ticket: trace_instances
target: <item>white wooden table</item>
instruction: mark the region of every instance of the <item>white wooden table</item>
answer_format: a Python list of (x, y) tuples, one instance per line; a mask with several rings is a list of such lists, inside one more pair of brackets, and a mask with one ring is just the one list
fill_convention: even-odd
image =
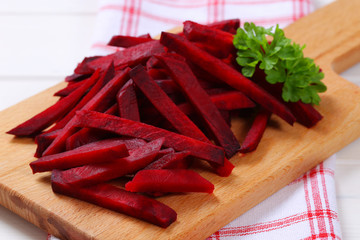
[[(88, 53), (92, 40), (92, 33), (96, 18), (97, 0), (67, 0), (57, 1), (35, 0), (30, 1), (22, 0), (14, 0), (10, 1), (0, 0), (0, 111), (63, 80), (65, 76), (72, 72), (77, 63)], [(337, 153), (337, 158), (335, 176), (339, 214), (344, 240), (360, 240), (360, 139), (359, 139)], [(47, 233), (24, 220), (0, 205), (0, 239), (25, 240), (46, 240)], [(360, 62), (352, 68), (341, 74), (345, 78), (360, 86)], [(317, 0), (317, 7), (321, 7), (326, 2), (331, 0)]]

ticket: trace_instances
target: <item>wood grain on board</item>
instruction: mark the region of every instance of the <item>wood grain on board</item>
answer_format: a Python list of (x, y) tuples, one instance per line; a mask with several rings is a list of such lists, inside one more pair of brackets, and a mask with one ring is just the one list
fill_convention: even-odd
[[(36, 146), (30, 138), (15, 138), (5, 132), (54, 103), (57, 99), (51, 96), (55, 91), (64, 87), (64, 82), (1, 112), (0, 117), (0, 203), (14, 212), (43, 229), (64, 239), (203, 239), (222, 227), (283, 187), (360, 136), (360, 88), (342, 78), (335, 73), (343, 70), (360, 60), (360, 29), (355, 27), (360, 25), (360, 15), (356, 12), (360, 7), (360, 0), (336, 2), (296, 22), (285, 29), (286, 35), (298, 43), (306, 44), (305, 54), (315, 59), (316, 63), (320, 65), (326, 76), (324, 81), (328, 87), (328, 92), (321, 94), (322, 100), (318, 109), (325, 117), (314, 128), (308, 129), (298, 124), (290, 126), (274, 115), (256, 152), (241, 156), (235, 156), (231, 160), (236, 166), (230, 177), (223, 178), (205, 170), (197, 169), (201, 174), (216, 186), (213, 194), (198, 193), (167, 196), (159, 199), (174, 209), (178, 214), (178, 220), (165, 230), (142, 221), (64, 196), (53, 193), (50, 186), (49, 172), (33, 175), (28, 165), (32, 161)], [(240, 140), (243, 134), (242, 125), (240, 119), (233, 119), (233, 130)]]

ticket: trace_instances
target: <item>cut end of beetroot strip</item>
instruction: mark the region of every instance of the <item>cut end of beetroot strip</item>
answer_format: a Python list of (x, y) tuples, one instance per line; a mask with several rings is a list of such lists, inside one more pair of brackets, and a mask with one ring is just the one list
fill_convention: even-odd
[(209, 181), (204, 178), (199, 174), (193, 170), (183, 169), (150, 169), (139, 171), (132, 180), (125, 185), (125, 189), (132, 192), (156, 192), (167, 193), (171, 192), (174, 193), (197, 192), (212, 193), (214, 189), (214, 185)]
[(143, 220), (163, 228), (167, 227), (177, 220), (177, 213), (168, 206), (154, 199), (138, 194), (129, 192), (106, 183), (94, 185), (87, 187), (78, 187), (67, 184), (62, 177), (61, 171), (57, 170), (53, 170), (51, 177), (51, 185), (54, 192), (72, 197), (118, 212)]

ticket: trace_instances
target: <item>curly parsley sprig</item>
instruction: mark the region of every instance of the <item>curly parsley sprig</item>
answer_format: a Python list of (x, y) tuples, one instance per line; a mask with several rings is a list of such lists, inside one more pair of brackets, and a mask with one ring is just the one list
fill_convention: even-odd
[[(306, 47), (291, 42), (291, 40), (285, 37), (283, 30), (276, 26), (274, 33), (271, 28), (265, 28), (254, 24), (246, 22), (243, 28), (238, 29), (233, 42), (237, 50), (237, 62), (242, 68), (242, 74), (247, 77), (252, 77), (257, 66), (265, 72), (267, 81), (272, 84), (279, 83), (283, 83), (282, 98), (287, 102), (296, 102), (300, 100), (305, 103), (319, 104), (320, 100), (318, 93), (326, 91), (327, 88), (321, 80), (324, 76), (312, 59), (303, 57), (303, 49)], [(268, 41), (267, 36), (272, 36), (271, 42)]]

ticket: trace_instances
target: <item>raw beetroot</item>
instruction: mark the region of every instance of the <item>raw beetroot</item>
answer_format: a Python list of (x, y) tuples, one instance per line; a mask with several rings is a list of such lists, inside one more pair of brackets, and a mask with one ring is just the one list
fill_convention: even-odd
[(120, 158), (104, 163), (90, 164), (79, 167), (73, 168), (63, 171), (59, 173), (65, 181), (69, 184), (79, 186), (88, 186), (94, 184), (105, 182), (113, 179), (121, 177), (127, 174), (131, 174), (145, 167), (153, 161), (157, 155), (163, 143), (164, 139), (157, 139), (137, 148), (130, 150), (128, 157)]
[(231, 130), (222, 117), (220, 113), (216, 107), (211, 100), (209, 96), (202, 87), (201, 87), (196, 78), (193, 74), (189, 66), (183, 61), (175, 60), (177, 59), (161, 56), (159, 56), (159, 59), (169, 72), (172, 78), (178, 85), (181, 89), (184, 94), (196, 110), (201, 116), (209, 129), (211, 130), (217, 141), (224, 149), (226, 153), (227, 157), (231, 157), (238, 151), (240, 147), (239, 143)]
[[(84, 109), (91, 110), (97, 110), (97, 111), (101, 110), (106, 109), (111, 106), (111, 100), (113, 102), (118, 90), (123, 86), (128, 79), (128, 73), (130, 69), (126, 69), (119, 73), (103, 87), (100, 91), (96, 93), (96, 95), (87, 102), (81, 109), (86, 110)], [(74, 125), (76, 122), (76, 117), (73, 117), (62, 129), (54, 140), (49, 147), (45, 150), (43, 154), (44, 156), (61, 152), (65, 150), (66, 143), (66, 139), (76, 132)]]
[(126, 48), (138, 45), (139, 44), (151, 41), (153, 41), (149, 35), (147, 35), (143, 37), (135, 37), (120, 35), (116, 35), (118, 36), (113, 36), (109, 42), (108, 45), (113, 46)]
[[(153, 197), (165, 196), (170, 192), (213, 192), (214, 185), (192, 170), (192, 164), (200, 159), (208, 162), (219, 176), (227, 177), (235, 166), (225, 156), (231, 157), (239, 152), (255, 151), (273, 112), (291, 124), (296, 121), (308, 127), (314, 126), (322, 117), (310, 104), (294, 103), (286, 103), (279, 96), (279, 85), (268, 84), (261, 72), (248, 79), (241, 74), (236, 64), (232, 38), (240, 24), (239, 19), (231, 19), (205, 26), (187, 20), (184, 24), (184, 32), (179, 34), (163, 33), (160, 40), (156, 40), (147, 35), (137, 37), (123, 36), (115, 36), (110, 44), (126, 48), (106, 56), (87, 57), (77, 66), (73, 74), (65, 78), (68, 85), (54, 95), (61, 97), (57, 103), (7, 133), (19, 136), (33, 136), (37, 145), (35, 156), (40, 158), (30, 164), (34, 172), (52, 171), (52, 191), (70, 196), (144, 220), (162, 227), (166, 227), (176, 220), (176, 213), (172, 209), (153, 199), (110, 185), (114, 183), (120, 185), (132, 178), (126, 185), (126, 190), (143, 192)], [(231, 129), (233, 114), (256, 116), (247, 132), (246, 138), (240, 146)]]
[(202, 141), (206, 141), (208, 139), (206, 137), (196, 125), (185, 115), (167, 95), (156, 83), (147, 73), (143, 66), (137, 66), (130, 71), (130, 75), (133, 80), (155, 107), (172, 125), (178, 132), (182, 134)]
[(121, 117), (135, 121), (140, 121), (140, 117), (139, 112), (137, 98), (135, 90), (133, 81), (129, 80), (120, 90), (117, 95), (117, 102), (119, 114)]
[(81, 111), (77, 113), (77, 118), (74, 126), (100, 129), (113, 132), (122, 135), (133, 137), (141, 138), (148, 141), (164, 137), (164, 146), (173, 148), (177, 151), (189, 151), (192, 156), (211, 162), (217, 163), (223, 166), (224, 156), (224, 152), (222, 148), (182, 135), (146, 124), (105, 114), (92, 111)]
[(150, 170), (142, 170), (137, 173), (132, 180), (125, 185), (125, 189), (132, 192), (159, 192), (163, 193), (176, 192), (199, 192), (212, 193), (214, 189), (214, 185), (196, 172), (192, 170), (182, 169), (152, 169)]
[(271, 113), (265, 109), (261, 108), (255, 117), (255, 118), (250, 129), (247, 134), (244, 141), (243, 142), (241, 147), (240, 152), (244, 153), (254, 151), (257, 147), (259, 143), (266, 128), (269, 119), (271, 115)]
[(93, 77), (89, 78), (84, 84), (73, 92), (50, 107), (33, 117), (21, 124), (15, 128), (6, 133), (12, 134), (18, 136), (32, 136), (40, 132), (48, 127), (61, 117), (71, 110), (71, 109), (77, 102), (94, 83), (97, 79), (97, 75), (94, 74)]
[(108, 140), (99, 141), (92, 143), (87, 144), (73, 150), (68, 151), (52, 155), (45, 156), (38, 159), (30, 163), (33, 173), (48, 171), (55, 169), (66, 169), (83, 165), (110, 161), (119, 158), (125, 157), (129, 155), (126, 145), (123, 140), (118, 140), (106, 139)]
[(213, 75), (225, 82), (232, 87), (240, 91), (253, 100), (272, 112), (278, 115), (291, 125), (295, 122), (295, 118), (288, 108), (286, 107), (275, 98), (250, 80), (245, 77), (235, 69), (218, 59), (200, 49), (183, 37), (175, 34), (163, 32), (161, 36), (160, 42), (172, 50), (177, 52)]
[(51, 184), (54, 192), (73, 197), (99, 206), (131, 216), (136, 218), (141, 219), (164, 228), (168, 227), (173, 222), (177, 220), (177, 215), (175, 211), (161, 202), (145, 196), (129, 192), (109, 184), (101, 184), (85, 187), (75, 187), (66, 183), (62, 177), (59, 170), (53, 170), (51, 178)]

